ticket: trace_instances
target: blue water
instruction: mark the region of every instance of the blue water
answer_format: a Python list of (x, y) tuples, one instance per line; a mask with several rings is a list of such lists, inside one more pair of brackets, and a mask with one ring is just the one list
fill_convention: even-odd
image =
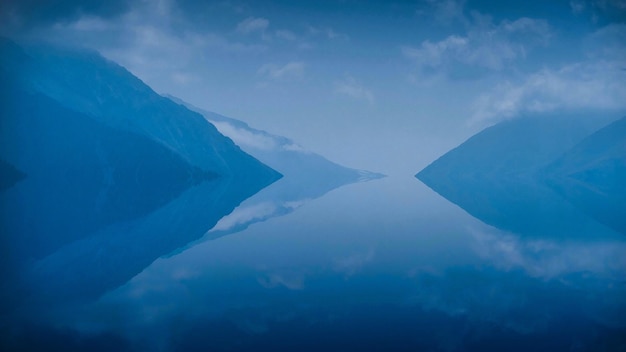
[[(13, 350), (210, 351), (623, 351), (626, 347), (626, 236), (608, 230), (570, 238), (564, 232), (541, 237), (508, 232), (485, 224), (409, 175), (347, 185), (317, 198), (271, 202), (272, 187), (280, 187), (280, 181), (244, 201), (203, 236), (144, 265), (136, 263), (141, 254), (119, 255), (124, 247), (145, 246), (150, 241), (140, 235), (134, 244), (132, 239), (138, 227), (151, 231), (158, 242), (180, 235), (167, 228), (167, 236), (159, 233), (162, 224), (109, 227), (93, 244), (100, 252), (65, 249), (35, 264), (37, 285), (25, 285), (12, 306), (2, 317), (4, 346)], [(128, 267), (138, 267), (138, 272), (119, 282)], [(208, 215), (199, 211), (185, 216), (199, 221)], [(105, 258), (95, 264), (75, 253)], [(180, 225), (181, 237), (186, 226)]]

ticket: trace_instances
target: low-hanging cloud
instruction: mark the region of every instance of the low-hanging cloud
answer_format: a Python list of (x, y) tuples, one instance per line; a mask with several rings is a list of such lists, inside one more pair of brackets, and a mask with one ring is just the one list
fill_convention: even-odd
[(258, 133), (255, 133), (249, 130), (238, 128), (227, 122), (215, 121), (210, 121), (220, 132), (233, 140), (236, 144), (245, 148), (246, 147), (265, 151), (278, 150), (279, 144), (276, 140), (269, 136)]

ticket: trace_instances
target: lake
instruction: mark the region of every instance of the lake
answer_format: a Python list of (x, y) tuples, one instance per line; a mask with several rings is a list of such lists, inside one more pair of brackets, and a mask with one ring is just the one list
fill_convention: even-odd
[[(228, 206), (218, 223), (198, 239), (185, 234), (199, 229), (188, 224), (212, 216), (195, 205), (175, 210), (187, 212), (179, 223), (156, 221), (170, 218), (162, 209), (133, 224), (108, 226), (102, 233), (64, 247), (35, 264), (17, 293), (4, 286), (5, 302), (14, 302), (3, 316), (5, 345), (18, 350), (217, 351), (531, 351), (623, 351), (626, 345), (626, 237), (609, 229), (572, 237), (555, 229), (554, 235), (541, 236), (509, 232), (486, 224), (436, 193), (411, 175), (397, 176), (346, 185), (318, 197), (290, 197), (279, 191), (282, 179), (244, 201), (231, 212)], [(217, 193), (213, 187), (209, 193), (191, 189), (214, 198)], [(181, 248), (176, 242), (179, 238), (189, 238)], [(143, 252), (159, 253), (156, 260)], [(122, 253), (135, 245), (136, 251)]]

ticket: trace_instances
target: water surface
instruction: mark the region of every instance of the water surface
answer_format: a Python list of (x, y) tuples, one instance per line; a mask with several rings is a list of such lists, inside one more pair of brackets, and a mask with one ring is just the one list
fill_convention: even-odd
[[(113, 258), (105, 265), (80, 269), (85, 280), (76, 280), (75, 271), (69, 270), (73, 260), (68, 251), (54, 254), (64, 265), (45, 265), (48, 277), (57, 280), (71, 274), (74, 279), (63, 282), (63, 291), (46, 281), (31, 296), (36, 297), (4, 316), (6, 345), (28, 349), (58, 347), (68, 350), (195, 351), (328, 350), (346, 351), (383, 350), (413, 351), (556, 350), (623, 350), (626, 345), (626, 236), (608, 230), (570, 237), (556, 229), (554, 235), (530, 236), (490, 227), (411, 177), (396, 176), (340, 187), (316, 199), (284, 199), (271, 203), (271, 187), (278, 187), (281, 180), (242, 203), (201, 238), (144, 265), (145, 257), (116, 255), (114, 240), (123, 248), (150, 248), (148, 229), (156, 242), (177, 236), (175, 228), (166, 228), (168, 235), (163, 237), (160, 223), (148, 219), (136, 243), (119, 228), (109, 228), (94, 245)], [(184, 219), (206, 224), (207, 214), (187, 207)], [(113, 278), (102, 290), (85, 290), (85, 286)], [(144, 268), (121, 282), (129, 267)], [(71, 299), (51, 299), (60, 292)], [(187, 227), (180, 222), (181, 237)]]

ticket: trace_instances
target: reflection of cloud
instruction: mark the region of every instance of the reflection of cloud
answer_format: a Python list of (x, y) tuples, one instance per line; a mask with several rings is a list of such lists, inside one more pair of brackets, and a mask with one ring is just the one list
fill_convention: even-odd
[(472, 322), (486, 323), (485, 329), (497, 325), (499, 329), (510, 329), (518, 333), (526, 334), (538, 331), (545, 331), (550, 325), (549, 309), (544, 309), (541, 314), (537, 314), (536, 308), (533, 304), (537, 298), (533, 286), (534, 282), (528, 282), (528, 279), (516, 273), (504, 273), (467, 267), (461, 268), (450, 268), (441, 273), (418, 272), (415, 279), (418, 287), (413, 296), (409, 298), (410, 303), (420, 305), (423, 309), (443, 312), (448, 315), (454, 317), (459, 316)]
[(228, 231), (243, 225), (247, 225), (258, 222), (264, 221), (272, 217), (291, 212), (309, 202), (311, 199), (303, 199), (299, 200), (282, 202), (270, 202), (270, 201), (249, 205), (241, 205), (234, 210), (233, 212), (219, 220), (217, 224), (208, 233), (223, 231)]
[(234, 228), (239, 225), (241, 225), (258, 220), (262, 220), (273, 214), (277, 208), (273, 203), (266, 202), (243, 207), (238, 207), (230, 214), (222, 218), (218, 222), (210, 231), (225, 231)]
[(498, 267), (507, 270), (522, 269), (530, 276), (545, 279), (553, 279), (571, 273), (591, 272), (599, 276), (622, 277), (626, 274), (626, 243), (618, 242), (568, 243), (563, 243), (545, 240), (523, 240), (514, 235), (497, 232), (491, 232), (471, 230), (475, 240), (475, 250), (482, 257), (488, 259)]
[(262, 286), (269, 289), (274, 288), (281, 286), (291, 290), (300, 290), (304, 289), (304, 275), (297, 273), (271, 273), (258, 277), (257, 280)]
[(372, 249), (364, 253), (359, 253), (340, 258), (334, 260), (333, 266), (335, 271), (346, 274), (347, 276), (351, 276), (363, 268), (367, 263), (371, 262), (374, 257), (375, 251)]

